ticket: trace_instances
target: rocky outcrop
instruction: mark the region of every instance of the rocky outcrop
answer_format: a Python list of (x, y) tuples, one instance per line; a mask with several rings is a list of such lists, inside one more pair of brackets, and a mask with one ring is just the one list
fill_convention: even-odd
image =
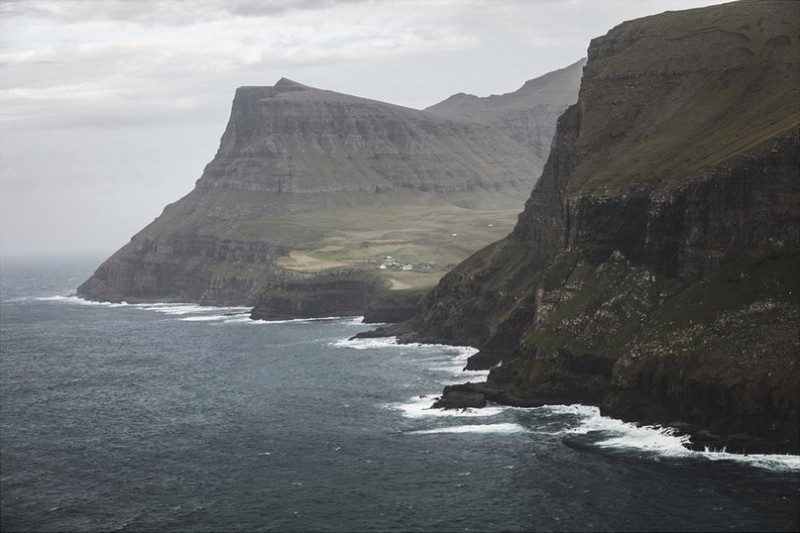
[(255, 320), (278, 320), (351, 316), (360, 316), (365, 314), (380, 284), (378, 280), (357, 279), (364, 276), (358, 273), (334, 272), (336, 273), (295, 276), (293, 280), (277, 280), (263, 286), (259, 297), (251, 313), (251, 318)]
[(419, 310), (419, 301), (424, 295), (425, 291), (421, 290), (405, 290), (403, 291), (387, 291), (379, 297), (374, 299), (364, 313), (364, 323), (402, 323), (414, 317)]
[(135, 238), (118, 253), (125, 260), (110, 260), (101, 265), (90, 279), (80, 286), (77, 294), (97, 300), (115, 302), (148, 302), (159, 301), (192, 302), (214, 305), (237, 305), (253, 301), (258, 293), (258, 278), (275, 259), (287, 251), (286, 247), (263, 242), (228, 239), (211, 236), (187, 235), (171, 235), (161, 240), (146, 236)]
[[(165, 209), (164, 213), (103, 264), (77, 291), (84, 298), (114, 301), (152, 301), (175, 300), (217, 304), (259, 305), (253, 316), (309, 316), (362, 313), (364, 295), (386, 295), (382, 288), (390, 276), (363, 284), (364, 271), (375, 269), (386, 255), (403, 254), (430, 273), (409, 283), (395, 280), (393, 287), (419, 289), (414, 283), (430, 286), (437, 281), (445, 264), (454, 263), (494, 239), (485, 228), (509, 226), (539, 174), (542, 162), (514, 132), (488, 120), (445, 116), (309, 87), (283, 78), (272, 87), (241, 87), (236, 91), (229, 121), (217, 152), (190, 194)], [(531, 131), (552, 130), (552, 109), (575, 101), (578, 83), (570, 77), (561, 80), (563, 95), (554, 90), (526, 97), (520, 108), (539, 105), (551, 110), (550, 114), (529, 117)], [(497, 211), (480, 231), (466, 231), (445, 251), (438, 241), (461, 224), (474, 224), (484, 211)], [(406, 319), (413, 310), (410, 304), (397, 305), (397, 298), (383, 298), (375, 319)], [(317, 279), (338, 275), (337, 288), (320, 289)], [(340, 304), (329, 305), (324, 300), (335, 295)], [(288, 257), (297, 250), (301, 259)]]
[(407, 340), (465, 342), (481, 348), (469, 363), (474, 368), (492, 368), (487, 383), (457, 389), (459, 398), (490, 400), (519, 405), (577, 401), (599, 405), (603, 412), (629, 420), (689, 428), (697, 445), (728, 446), (729, 451), (800, 453), (800, 164), (800, 14), (792, 1), (743, 2), (664, 14), (622, 24), (591, 43), (578, 103), (561, 116), (547, 165), (512, 233), (506, 239), (484, 248), (449, 273), (423, 301), (423, 312), (397, 331)]

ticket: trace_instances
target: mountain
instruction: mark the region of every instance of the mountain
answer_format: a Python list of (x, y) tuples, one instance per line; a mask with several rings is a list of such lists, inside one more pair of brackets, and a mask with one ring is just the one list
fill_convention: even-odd
[(273, 206), (291, 211), (316, 205), (317, 196), (332, 193), (378, 193), (390, 188), (433, 192), (449, 203), (469, 208), (494, 207), (508, 203), (505, 199), (496, 200), (490, 195), (471, 195), (470, 191), (528, 188), (533, 180), (529, 173), (532, 157), (517, 143), (512, 142), (502, 133), (476, 124), (441, 120), (420, 111), (305, 86), (283, 78), (273, 87), (242, 87), (237, 90), (228, 127), (222, 137), (219, 151), (196, 185), (200, 189), (207, 190), (220, 188), (288, 194), (289, 205), (282, 202)]
[[(567, 107), (575, 102), (579, 85), (586, 59), (584, 58), (569, 66), (528, 81), (518, 90), (507, 94), (484, 97), (460, 93), (424, 110), (446, 118), (486, 123), (498, 127), (515, 140), (530, 148), (532, 154), (543, 167), (548, 155), (557, 119)], [(565, 87), (576, 87), (575, 91), (564, 91)]]
[(790, 1), (744, 1), (664, 14), (623, 23), (591, 42), (577, 102), (561, 116), (545, 168), (511, 234), (479, 251), (448, 273), (424, 299), (417, 317), (391, 331), (406, 339), (480, 346), (468, 368), (492, 368), (486, 383), (449, 386), (438, 405), (456, 407), (494, 401), (521, 406), (580, 402), (598, 405), (605, 414), (645, 423), (668, 424), (692, 432), (696, 445), (727, 446), (729, 451), (800, 451), (800, 155), (800, 4)]
[(376, 294), (385, 305), (377, 319), (397, 319), (396, 309), (411, 309), (423, 288), (434, 286), (446, 269), (509, 231), (542, 168), (542, 161), (515, 129), (506, 129), (495, 118), (507, 116), (506, 108), (527, 116), (530, 130), (551, 138), (555, 128), (554, 108), (562, 109), (576, 100), (580, 65), (562, 83), (544, 83), (546, 90), (492, 97), (508, 102), (503, 110), (480, 117), (449, 117), (446, 112), (421, 111), (302, 85), (284, 78), (271, 87), (241, 87), (236, 91), (229, 121), (217, 152), (190, 193), (173, 204), (102, 265), (77, 291), (84, 298), (111, 301), (187, 301), (215, 304), (257, 305), (254, 318), (276, 318), (363, 314), (366, 305), (376, 304)]

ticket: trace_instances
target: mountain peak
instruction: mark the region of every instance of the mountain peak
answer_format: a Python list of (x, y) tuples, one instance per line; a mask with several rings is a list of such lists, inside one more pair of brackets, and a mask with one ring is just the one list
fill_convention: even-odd
[(292, 80), (285, 77), (281, 77), (275, 84), (274, 87), (284, 89), (308, 89), (311, 87), (304, 85)]

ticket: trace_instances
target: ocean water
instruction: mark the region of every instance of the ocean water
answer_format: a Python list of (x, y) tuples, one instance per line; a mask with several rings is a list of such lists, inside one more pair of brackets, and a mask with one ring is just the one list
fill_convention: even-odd
[(739, 456), (718, 452), (691, 452), (666, 428), (641, 428), (599, 415), (595, 408), (578, 405), (521, 409), (498, 406), (450, 413), (428, 408), (444, 384), (483, 379), (484, 374), (462, 371), (469, 349), (429, 345), (398, 345), (391, 339), (349, 341), (350, 336), (370, 328), (357, 317), (271, 323), (250, 321), (244, 308), (205, 308), (190, 304), (113, 305), (88, 303), (70, 295), (98, 264), (93, 259), (3, 262), (0, 276), (0, 530), (9, 531), (797, 531), (800, 527), (800, 458), (789, 456)]

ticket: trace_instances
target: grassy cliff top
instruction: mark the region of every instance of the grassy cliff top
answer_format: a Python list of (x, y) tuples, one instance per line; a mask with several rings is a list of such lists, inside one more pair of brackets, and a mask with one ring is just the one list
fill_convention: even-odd
[(580, 95), (582, 119), (580, 149), (581, 162), (570, 180), (572, 189), (609, 191), (669, 186), (770, 144), (775, 139), (800, 127), (800, 4), (792, 1), (743, 1), (697, 10), (670, 12), (622, 24), (591, 44)]

